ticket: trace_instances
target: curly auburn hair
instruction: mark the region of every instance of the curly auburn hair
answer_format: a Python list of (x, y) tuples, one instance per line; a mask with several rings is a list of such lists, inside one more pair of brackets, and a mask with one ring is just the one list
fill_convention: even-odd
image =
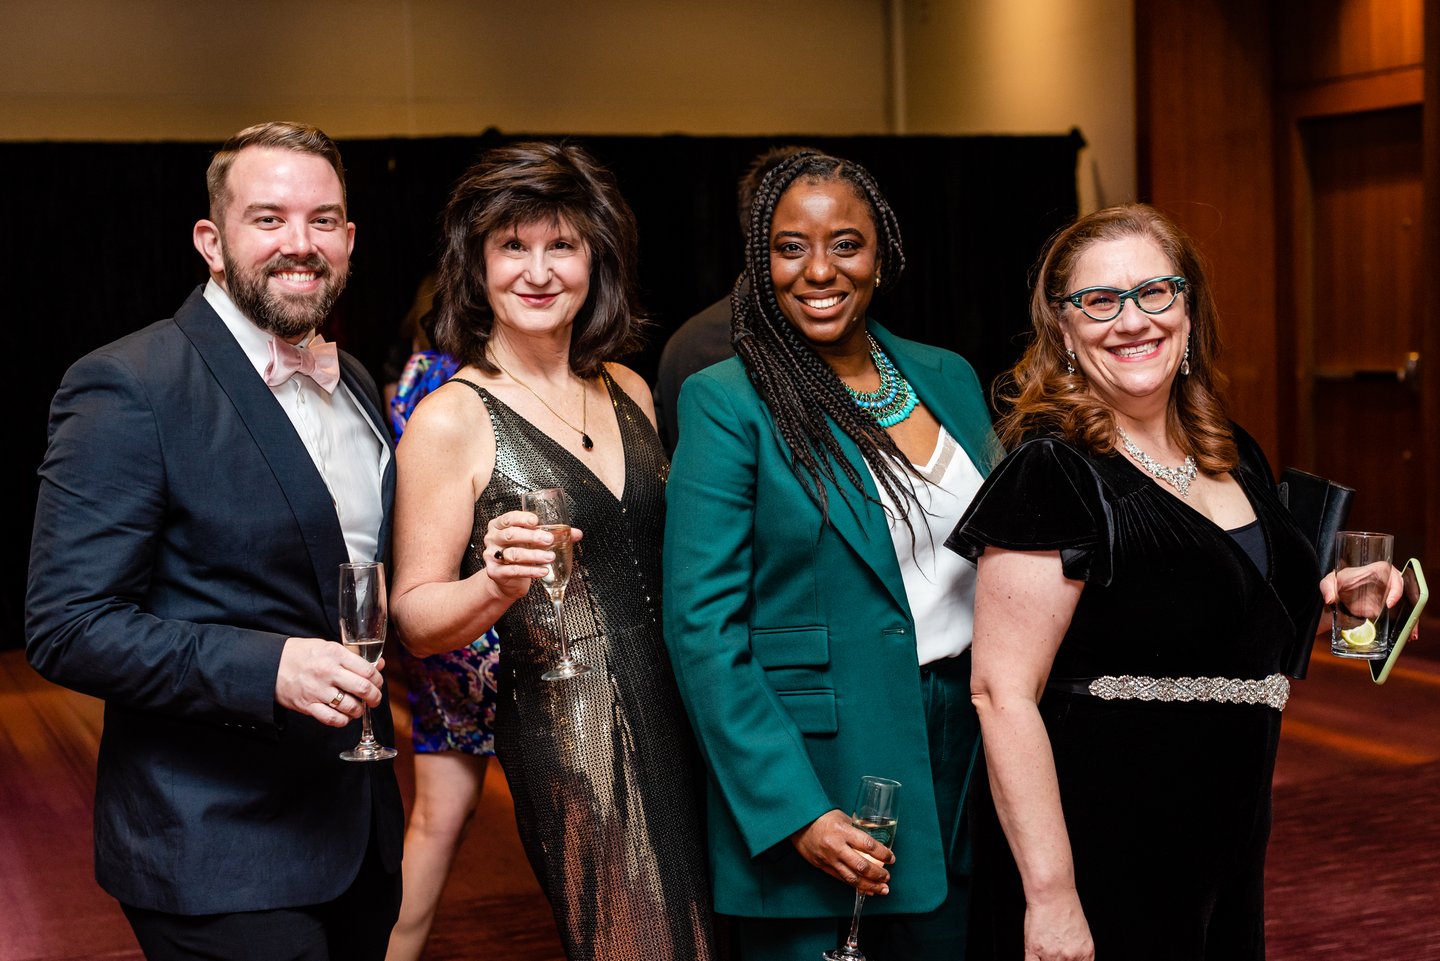
[(1173, 378), (1166, 427), (1177, 443), (1208, 474), (1224, 473), (1237, 465), (1238, 455), (1223, 395), (1225, 378), (1216, 365), (1221, 350), (1217, 313), (1203, 264), (1194, 242), (1171, 220), (1150, 205), (1130, 204), (1106, 208), (1082, 217), (1055, 234), (1048, 242), (1037, 267), (1030, 308), (1033, 338), (1015, 366), (998, 380), (993, 395), (1001, 412), (996, 431), (1007, 450), (1035, 434), (1056, 434), (1101, 455), (1114, 451), (1115, 422), (1112, 408), (1089, 390), (1083, 372), (1068, 373), (1062, 312), (1072, 308), (1066, 301), (1079, 258), (1096, 243), (1135, 237), (1151, 239), (1169, 259), (1176, 274), (1188, 280), (1183, 293), (1191, 325), (1189, 345), (1190, 375)]

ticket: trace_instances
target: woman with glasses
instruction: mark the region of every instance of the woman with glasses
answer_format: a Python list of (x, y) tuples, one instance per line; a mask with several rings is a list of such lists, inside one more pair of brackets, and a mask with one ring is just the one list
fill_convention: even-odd
[(973, 690), (981, 721), (992, 809), (979, 798), (970, 959), (1243, 960), (1264, 958), (1263, 863), (1270, 826), (1270, 787), (1287, 684), (1281, 658), (1321, 601), (1316, 555), (1277, 497), (1271, 471), (1258, 445), (1225, 415), (1215, 304), (1193, 244), (1172, 222), (1151, 207), (1136, 205), (1099, 210), (1058, 233), (1044, 252), (1030, 306), (1034, 338), (1002, 389), (998, 432), (1011, 453), (984, 485), (946, 545), (978, 561)]

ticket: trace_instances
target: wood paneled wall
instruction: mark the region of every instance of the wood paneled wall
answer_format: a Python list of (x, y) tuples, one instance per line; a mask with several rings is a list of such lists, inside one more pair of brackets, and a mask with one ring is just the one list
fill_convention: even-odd
[[(1149, 0), (1136, 6), (1138, 178), (1141, 198), (1161, 206), (1194, 234), (1210, 261), (1212, 283), (1220, 306), (1234, 414), (1279, 462), (1306, 466), (1315, 415), (1306, 402), (1314, 364), (1312, 296), (1325, 289), (1316, 267), (1316, 177), (1311, 155), (1330, 118), (1373, 118), (1381, 127), (1390, 121), (1379, 112), (1419, 107), (1422, 126), (1421, 221), (1412, 232), (1421, 251), (1416, 283), (1440, 273), (1440, 70), (1424, 71), (1425, 50), (1440, 51), (1440, 0), (1196, 0)], [(1418, 337), (1422, 368), (1416, 462), (1411, 466), (1425, 495), (1424, 557), (1440, 558), (1440, 425), (1440, 370), (1425, 370), (1440, 361), (1440, 299), (1422, 295)], [(1385, 255), (1384, 244), (1362, 243), (1359, 259), (1346, 267), (1357, 271)], [(1364, 174), (1372, 180), (1386, 176), (1367, 159)], [(1347, 128), (1364, 130), (1367, 119)]]
[(1274, 114), (1271, 50), (1272, 24), (1266, 8), (1249, 0), (1150, 0), (1136, 5), (1139, 179), (1141, 199), (1161, 207), (1196, 239), (1209, 264), (1210, 278), (1220, 312), (1225, 350), (1221, 365), (1229, 377), (1232, 413), (1273, 455), (1277, 444), (1276, 252)]
[(1423, 61), (1423, 0), (1276, 0), (1277, 21), (1284, 25), (1284, 42), (1276, 44), (1277, 79), (1282, 87), (1345, 80), (1384, 71), (1420, 66)]
[[(1422, 412), (1419, 466), (1432, 492), (1426, 503), (1425, 522), (1427, 535), (1424, 557), (1434, 571), (1440, 563), (1440, 494), (1436, 494), (1434, 484), (1440, 473), (1440, 398), (1440, 300), (1434, 295), (1423, 297), (1420, 339), (1422, 362), (1429, 365), (1420, 378)], [(1422, 249), (1429, 276), (1433, 277), (1440, 262), (1440, 186), (1440, 68), (1425, 72), (1423, 83), (1422, 142), (1422, 175), (1425, 188), (1422, 195)], [(1440, 52), (1440, 2), (1431, 2), (1423, 13), (1423, 34), (1426, 49)], [(1426, 627), (1433, 630), (1437, 618), (1431, 612)]]

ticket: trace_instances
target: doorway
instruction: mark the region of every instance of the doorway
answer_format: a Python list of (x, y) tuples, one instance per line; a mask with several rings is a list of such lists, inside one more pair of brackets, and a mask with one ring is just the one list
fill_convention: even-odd
[(1300, 428), (1303, 448), (1317, 473), (1357, 489), (1348, 527), (1395, 533), (1396, 564), (1424, 552), (1427, 491), (1421, 449), (1420, 348), (1424, 302), (1436, 280), (1422, 271), (1422, 117), (1419, 105), (1303, 120), (1300, 125), (1308, 184), (1309, 231), (1298, 248), (1310, 261), (1294, 274), (1310, 286), (1296, 299), (1310, 308), (1301, 313)]

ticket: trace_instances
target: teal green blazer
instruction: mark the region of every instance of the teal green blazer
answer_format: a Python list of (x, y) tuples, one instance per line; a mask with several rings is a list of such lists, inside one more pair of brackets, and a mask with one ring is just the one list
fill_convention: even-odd
[[(804, 862), (787, 838), (830, 809), (850, 810), (861, 775), (888, 776), (902, 782), (897, 858), (889, 896), (869, 900), (867, 912), (923, 912), (937, 907), (945, 892), (946, 837), (936, 815), (912, 617), (895, 551), (873, 480), (853, 442), (831, 426), (872, 500), (828, 486), (830, 524), (822, 527), (820, 510), (789, 468), (789, 453), (737, 357), (688, 377), (679, 399), (680, 438), (668, 483), (664, 567), (665, 636), (682, 696), (709, 768), (708, 834), (715, 905), (720, 913), (771, 918), (843, 916), (850, 912), (854, 890)], [(871, 321), (870, 329), (927, 406), (984, 475), (997, 453), (978, 379), (968, 363), (954, 353), (898, 339)]]

